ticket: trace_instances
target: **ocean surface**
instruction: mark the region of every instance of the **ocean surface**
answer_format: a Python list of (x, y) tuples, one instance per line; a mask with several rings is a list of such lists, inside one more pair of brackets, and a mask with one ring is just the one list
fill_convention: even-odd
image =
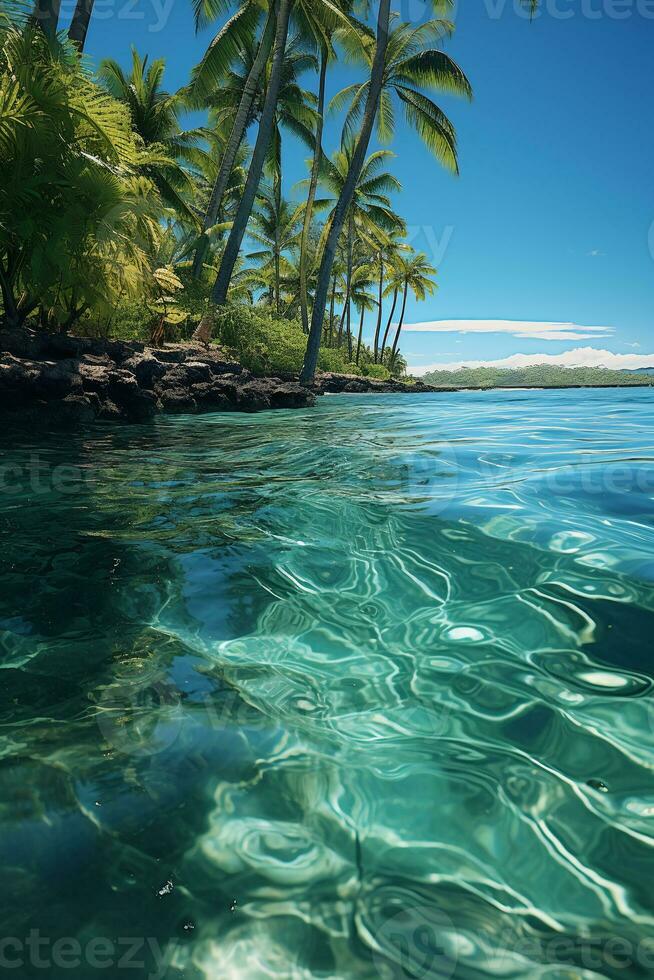
[(594, 391), (500, 392), (405, 396), (331, 396), (308, 411), (164, 418), (144, 427), (95, 426), (60, 433), (6, 427), (0, 434), (0, 866), (0, 975), (28, 978), (167, 978), (171, 980), (523, 978), (640, 978), (654, 975), (654, 394), (650, 389)]

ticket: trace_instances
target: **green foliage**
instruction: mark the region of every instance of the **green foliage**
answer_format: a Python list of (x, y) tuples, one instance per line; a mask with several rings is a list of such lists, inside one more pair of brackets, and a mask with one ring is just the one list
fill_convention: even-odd
[(425, 383), (440, 386), (468, 388), (518, 387), (621, 386), (630, 386), (650, 383), (654, 384), (654, 376), (624, 371), (617, 371), (594, 367), (566, 368), (544, 364), (518, 369), (478, 368), (466, 368), (455, 371), (442, 370), (430, 372), (424, 378)]
[[(96, 77), (71, 43), (43, 32), (29, 17), (32, 0), (14, 0), (0, 22), (0, 310), (9, 324), (155, 342), (188, 339), (198, 325), (216, 316), (216, 338), (254, 372), (299, 373), (308, 341), (297, 320), (301, 297), (300, 234), (304, 221), (305, 202), (282, 198), (282, 132), (292, 132), (315, 156), (318, 121), (316, 96), (302, 81), (344, 53), (368, 68), (375, 34), (354, 16), (352, 0), (294, 0), (294, 32), (284, 51), (281, 85), (263, 181), (231, 281), (230, 307), (211, 314), (210, 294), (243, 193), (249, 152), (244, 133), (260, 121), (271, 74), (271, 56), (254, 79), (257, 56), (274, 34), (275, 7), (264, 2), (229, 4), (220, 0), (192, 0), (198, 25), (232, 11), (187, 87), (172, 94), (164, 89), (164, 60), (133, 54), (127, 72), (113, 58), (101, 62)], [(405, 269), (422, 260), (404, 243), (405, 223), (392, 207), (391, 195), (401, 187), (385, 166), (393, 154), (381, 149), (367, 156), (349, 207), (326, 306), (330, 330), (325, 330), (317, 368), (384, 379), (404, 374), (405, 363), (396, 347), (403, 320), (391, 335), (387, 308), (377, 315), (381, 299), (410, 288), (421, 299), (433, 289), (427, 260), (413, 278), (399, 275), (393, 249), (406, 251)], [(423, 102), (405, 111), (430, 118), (415, 126), (454, 154), (453, 133), (420, 89), (469, 94), (467, 81), (455, 64), (425, 43), (449, 35), (449, 22), (439, 21), (420, 28), (395, 27), (389, 49), (385, 89), (377, 118), (382, 136), (392, 129), (391, 93), (404, 105), (406, 92)], [(322, 192), (311, 211), (324, 219), (308, 220), (303, 250), (309, 302), (314, 293), (327, 231), (353, 165), (358, 106), (369, 81), (364, 77), (361, 88), (338, 97), (348, 111), (342, 148), (316, 166)], [(192, 268), (199, 231), (225, 156), (234, 163), (212, 226), (206, 229), (207, 248)], [(206, 110), (208, 126), (184, 131), (180, 120), (188, 109)], [(359, 340), (366, 315), (366, 337), (373, 317), (379, 322), (374, 353)], [(234, 123), (240, 113), (245, 128), (238, 149), (227, 152)], [(436, 14), (451, 5), (451, 0), (438, 0)]]
[(5, 316), (11, 325), (18, 326), (38, 307), (40, 322), (55, 328), (69, 327), (86, 309), (107, 310), (117, 301), (157, 289), (151, 257), (160, 237), (161, 201), (154, 185), (138, 173), (140, 154), (125, 107), (93, 83), (73, 48), (48, 39), (34, 24), (19, 25), (0, 20), (0, 99), (2, 123), (0, 127), (0, 279)]
[[(256, 374), (297, 374), (302, 366), (306, 343), (306, 337), (299, 322), (275, 317), (261, 308), (244, 306), (231, 306), (218, 308), (214, 313), (214, 338), (244, 366)], [(346, 349), (341, 350), (322, 348), (319, 360), (319, 370), (349, 373), (361, 373), (355, 365), (348, 363)]]
[(386, 381), (390, 378), (391, 374), (387, 367), (381, 364), (369, 363), (371, 364), (363, 364), (362, 373), (366, 376), (376, 380)]

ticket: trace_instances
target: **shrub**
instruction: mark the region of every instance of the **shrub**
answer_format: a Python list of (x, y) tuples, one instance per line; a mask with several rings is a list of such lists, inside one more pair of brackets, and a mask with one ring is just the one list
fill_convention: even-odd
[[(251, 306), (230, 306), (216, 310), (214, 314), (215, 322), (214, 337), (222, 346), (226, 347), (242, 365), (256, 374), (298, 374), (302, 366), (307, 339), (298, 321), (276, 318), (267, 311)], [(346, 348), (342, 350), (321, 348), (318, 364), (320, 370), (347, 373), (361, 373), (359, 369), (348, 361)]]
[(70, 46), (48, 41), (38, 25), (1, 18), (0, 23), (0, 99), (3, 108), (0, 138), (4, 179), (0, 184), (0, 267), (5, 317), (10, 326), (19, 326), (38, 308), (40, 322), (56, 329), (68, 329), (87, 309), (108, 313), (121, 296), (138, 297), (150, 286), (156, 293), (150, 254), (160, 237), (161, 200), (153, 184), (135, 171), (142, 152), (134, 137), (127, 109), (94, 84), (84, 61), (80, 60)]
[(372, 379), (384, 381), (388, 380), (391, 376), (390, 371), (384, 365), (372, 363), (364, 365), (363, 370), (364, 375)]

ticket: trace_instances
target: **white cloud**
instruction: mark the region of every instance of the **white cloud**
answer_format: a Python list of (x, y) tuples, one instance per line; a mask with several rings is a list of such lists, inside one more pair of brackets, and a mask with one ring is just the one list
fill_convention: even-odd
[(445, 363), (438, 363), (425, 366), (408, 366), (409, 373), (419, 376), (434, 370), (444, 370), (455, 371), (465, 367), (519, 368), (544, 364), (571, 368), (576, 367), (603, 367), (611, 369), (622, 369), (633, 370), (643, 367), (654, 367), (654, 354), (620, 354), (591, 347), (584, 347), (570, 350), (560, 354), (517, 354), (498, 360), (473, 360)]
[(563, 323), (544, 321), (481, 320), (440, 320), (405, 325), (403, 329), (408, 332), (443, 333), (505, 333), (520, 339), (536, 339), (549, 341), (586, 340), (605, 337), (613, 333), (615, 328), (608, 326), (587, 326), (571, 323)]

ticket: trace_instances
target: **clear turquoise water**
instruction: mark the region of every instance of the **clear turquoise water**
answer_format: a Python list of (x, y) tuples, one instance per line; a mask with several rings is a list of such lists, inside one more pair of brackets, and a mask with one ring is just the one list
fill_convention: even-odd
[(2, 526), (0, 769), (0, 974), (24, 977), (319, 978), (648, 977), (654, 972), (654, 664), (654, 395), (649, 390), (328, 397), (314, 411), (163, 419), (151, 426), (37, 434), (8, 428), (0, 436), (0, 515)]

